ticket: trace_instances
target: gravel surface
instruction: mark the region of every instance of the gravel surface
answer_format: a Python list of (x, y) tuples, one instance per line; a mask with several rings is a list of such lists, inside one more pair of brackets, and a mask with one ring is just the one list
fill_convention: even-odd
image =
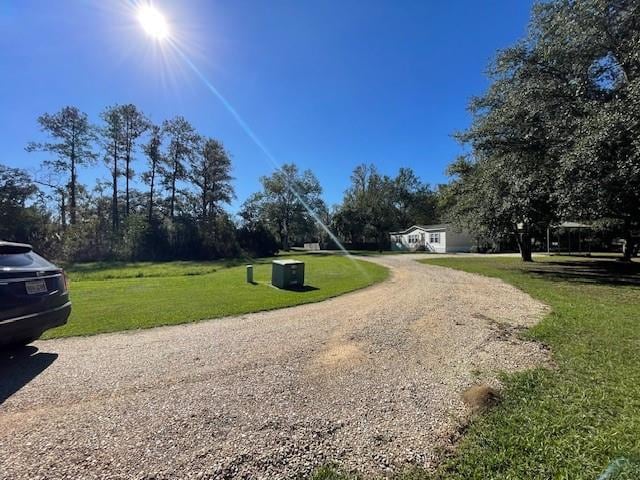
[(442, 450), (450, 447), (467, 413), (460, 394), (479, 379), (493, 384), (496, 371), (513, 371), (546, 362), (546, 353), (541, 346), (517, 339), (518, 330), (539, 321), (547, 307), (501, 281), (414, 262), (414, 254), (366, 258), (392, 268), (392, 278), (381, 284), (320, 303), (193, 324), (90, 337), (42, 341), (12, 358), (0, 356), (0, 479), (293, 478), (304, 476), (330, 461), (370, 476), (383, 475), (410, 465), (433, 466)]

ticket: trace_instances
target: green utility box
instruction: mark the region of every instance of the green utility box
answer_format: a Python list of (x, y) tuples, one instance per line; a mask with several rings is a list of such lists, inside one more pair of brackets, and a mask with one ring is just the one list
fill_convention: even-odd
[(282, 289), (291, 289), (302, 288), (304, 284), (304, 262), (296, 260), (274, 260), (272, 263), (272, 285)]

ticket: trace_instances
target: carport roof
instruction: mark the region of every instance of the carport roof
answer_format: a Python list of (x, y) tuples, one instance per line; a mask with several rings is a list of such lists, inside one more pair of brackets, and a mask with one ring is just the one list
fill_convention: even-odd
[(566, 221), (556, 225), (551, 226), (553, 227), (551, 228), (569, 228), (584, 229), (588, 229), (593, 227), (590, 225), (570, 221)]

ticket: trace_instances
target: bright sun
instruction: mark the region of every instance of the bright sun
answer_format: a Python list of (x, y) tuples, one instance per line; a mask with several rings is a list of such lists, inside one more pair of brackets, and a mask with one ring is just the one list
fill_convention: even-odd
[(151, 5), (147, 4), (140, 7), (138, 11), (138, 19), (141, 25), (147, 34), (158, 40), (162, 40), (169, 36), (169, 27), (164, 16), (156, 9)]

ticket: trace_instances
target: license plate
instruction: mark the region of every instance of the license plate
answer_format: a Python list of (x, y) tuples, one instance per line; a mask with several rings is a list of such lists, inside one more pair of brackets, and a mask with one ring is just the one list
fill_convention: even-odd
[(25, 283), (27, 294), (32, 295), (32, 294), (45, 293), (47, 292), (47, 288), (45, 280), (39, 280), (35, 281), (30, 281)]

